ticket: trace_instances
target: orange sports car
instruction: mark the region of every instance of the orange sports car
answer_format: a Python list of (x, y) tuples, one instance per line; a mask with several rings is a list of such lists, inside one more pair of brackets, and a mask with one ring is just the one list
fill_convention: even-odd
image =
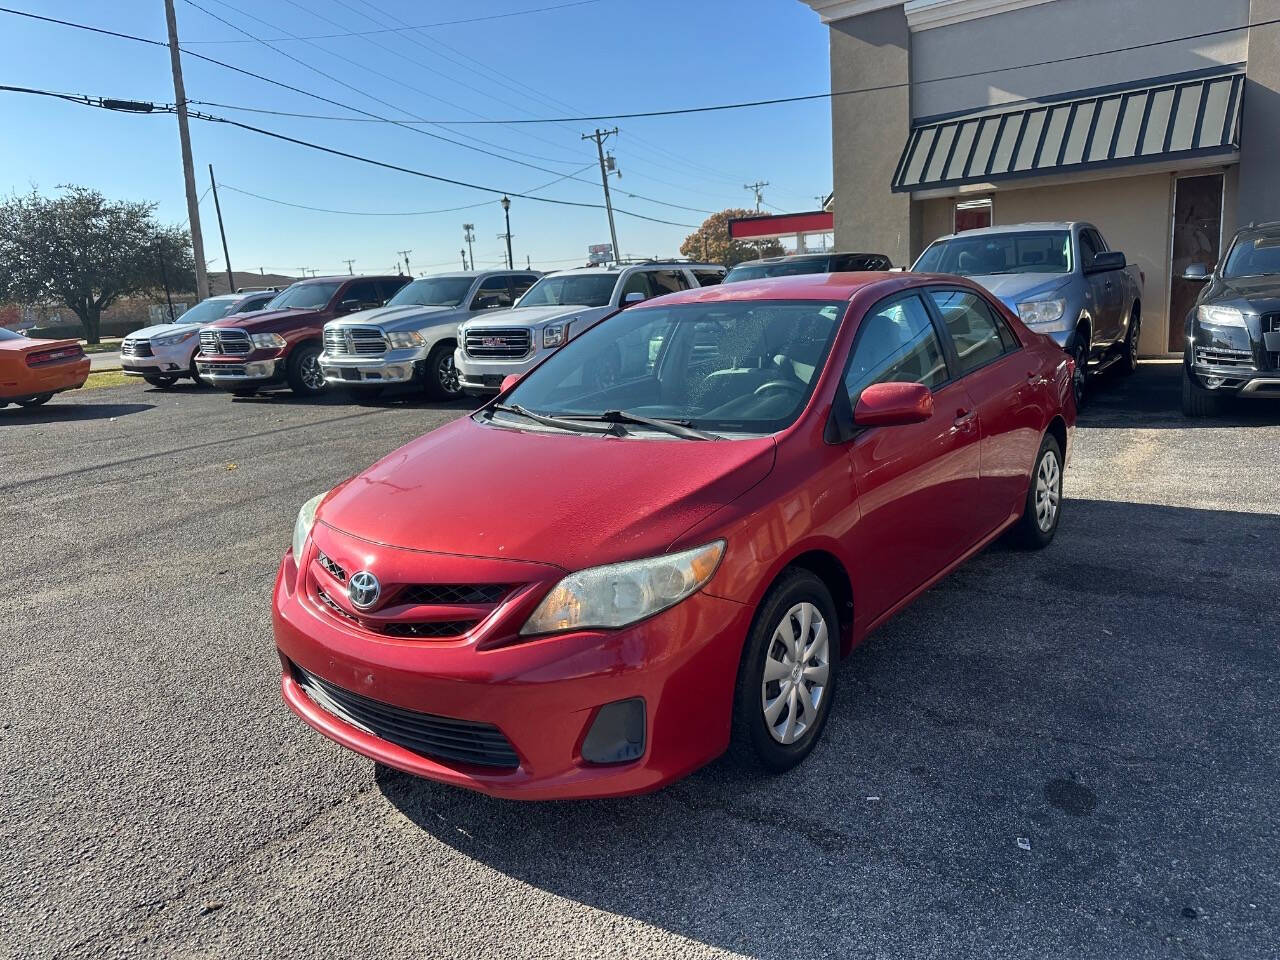
[(77, 340), (49, 340), (29, 338), (0, 327), (0, 408), (15, 402), (23, 406), (33, 407), (47, 402), (55, 393), (78, 388), (83, 385), (90, 371), (90, 361)]

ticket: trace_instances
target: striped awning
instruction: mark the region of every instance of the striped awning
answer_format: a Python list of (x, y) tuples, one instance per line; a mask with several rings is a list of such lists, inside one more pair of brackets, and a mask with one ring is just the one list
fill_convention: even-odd
[(1244, 75), (1237, 67), (1227, 71), (1061, 100), (1024, 104), (1015, 109), (970, 114), (923, 122), (913, 127), (895, 172), (892, 190), (899, 192), (940, 188), (1125, 165), (1230, 153), (1238, 149)]

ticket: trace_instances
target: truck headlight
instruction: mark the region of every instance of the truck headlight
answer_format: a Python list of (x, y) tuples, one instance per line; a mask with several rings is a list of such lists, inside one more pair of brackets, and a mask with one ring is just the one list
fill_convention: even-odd
[(720, 540), (679, 553), (585, 569), (566, 576), (549, 592), (521, 629), (521, 635), (547, 634), (587, 628), (617, 628), (639, 621), (673, 606), (702, 588), (712, 577), (723, 555), (726, 542)]
[(310, 533), (314, 525), (317, 508), (327, 493), (327, 491), (311, 498), (303, 504), (296, 518), (292, 541), (292, 550), (294, 558), (296, 564), (300, 564), (303, 551)]
[(1046, 324), (1058, 321), (1062, 316), (1066, 307), (1066, 299), (1044, 299), (1017, 303), (1020, 320), (1029, 326)]
[(189, 332), (152, 338), (152, 342), (153, 346), (167, 347), (183, 343), (197, 335), (198, 330), (194, 330)]
[(1200, 322), (1222, 327), (1233, 327), (1246, 328), (1244, 314), (1238, 309), (1231, 307), (1208, 305), (1202, 305), (1197, 308), (1197, 317)]
[(384, 334), (389, 344), (393, 348), (410, 348), (420, 346), (425, 342), (421, 334), (416, 331), (395, 331)]
[(458, 343), (461, 344), (464, 342), (465, 332), (464, 326), (460, 324), (457, 328), (455, 336)]
[(542, 344), (544, 348), (554, 348), (564, 344), (567, 325), (562, 324), (560, 325), (548, 326), (543, 329), (542, 340)]
[(274, 333), (258, 333), (251, 335), (251, 340), (255, 348), (262, 349), (281, 349), (286, 346), (286, 341), (281, 335)]

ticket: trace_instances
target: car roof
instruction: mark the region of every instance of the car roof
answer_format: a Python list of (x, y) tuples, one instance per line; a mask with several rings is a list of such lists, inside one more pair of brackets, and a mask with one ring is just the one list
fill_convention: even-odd
[(708, 262), (670, 259), (672, 260), (652, 260), (625, 262), (618, 264), (572, 268), (555, 271), (545, 274), (545, 276), (580, 275), (611, 275), (616, 276), (628, 269), (679, 268), (717, 268), (724, 269), (722, 265)]
[(844, 256), (885, 256), (882, 254), (866, 251), (816, 251), (804, 253), (789, 254), (753, 259), (735, 264), (733, 268), (749, 265), (778, 263), (827, 257)]

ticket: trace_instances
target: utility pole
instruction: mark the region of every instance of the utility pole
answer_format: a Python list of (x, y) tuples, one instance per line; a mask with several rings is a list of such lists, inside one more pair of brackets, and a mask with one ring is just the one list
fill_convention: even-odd
[(404, 258), (405, 273), (412, 276), (409, 259), (409, 255), (413, 250), (401, 250), (397, 252)]
[(221, 215), (219, 199), (212, 164), (209, 164), (209, 172), (212, 191), (223, 250), (228, 284), (228, 293), (235, 293), (235, 287), (232, 266), (229, 258), (229, 254), (223, 221)]
[(348, 266), (349, 272), (349, 276), (354, 274), (353, 266), (354, 262), (354, 258), (352, 259), (347, 259), (342, 261)]
[(616, 163), (612, 155), (606, 156), (603, 150), (603, 144), (608, 137), (618, 135), (618, 127), (611, 130), (603, 131), (597, 128), (593, 134), (583, 134), (581, 139), (594, 141), (597, 147), (604, 197), (609, 222), (613, 259), (616, 263), (619, 257), (619, 250), (608, 182), (608, 176), (610, 172), (615, 172), (620, 177), (620, 172), (615, 171)]
[(165, 5), (172, 73), (179, 130), (181, 151), (197, 288), (198, 299), (202, 300), (210, 296), (199, 216), (199, 203), (196, 189), (188, 122), (187, 103), (183, 81), (175, 11), (173, 0), (165, 0)]
[(504, 211), (506, 230), (505, 234), (499, 236), (499, 238), (505, 238), (507, 250), (507, 265), (509, 270), (513, 269), (512, 240), (509, 212), (511, 202), (508, 196), (504, 195), (500, 201), (502, 207)]
[(750, 191), (754, 191), (756, 202), (756, 213), (760, 213), (763, 195), (762, 188), (769, 185), (768, 182), (758, 181), (752, 184), (744, 185), (744, 189)]
[[(468, 223), (463, 223), (464, 235), (464, 239), (467, 244), (467, 248), (470, 253), (470, 269), (475, 270), (473, 243), (475, 238), (474, 229), (474, 224)], [(464, 257), (463, 270), (468, 269), (467, 264)]]

